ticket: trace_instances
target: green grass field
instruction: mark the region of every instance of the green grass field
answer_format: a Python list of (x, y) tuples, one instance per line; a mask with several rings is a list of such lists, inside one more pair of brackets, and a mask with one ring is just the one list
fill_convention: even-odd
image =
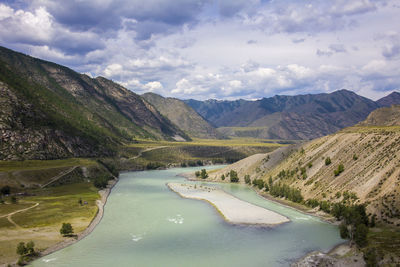
[(88, 166), (96, 164), (94, 160), (90, 159), (78, 158), (70, 158), (72, 159), (49, 160), (36, 160), (14, 161), (0, 161), (0, 172), (5, 172), (25, 170), (34, 170), (52, 168), (56, 168), (76, 166)]
[[(23, 227), (39, 227), (48, 226), (54, 224), (61, 224), (69, 219), (82, 217), (87, 218), (92, 217), (97, 213), (97, 208), (95, 203), (99, 196), (97, 192), (98, 189), (93, 186), (92, 183), (79, 183), (56, 187), (46, 188), (41, 190), (31, 191), (36, 196), (24, 197), (24, 201), (34, 202), (32, 203), (38, 202), (39, 206), (22, 213), (18, 213), (13, 216), (13, 220), (19, 225)], [(78, 203), (79, 199), (88, 203), (87, 205), (81, 205)]]

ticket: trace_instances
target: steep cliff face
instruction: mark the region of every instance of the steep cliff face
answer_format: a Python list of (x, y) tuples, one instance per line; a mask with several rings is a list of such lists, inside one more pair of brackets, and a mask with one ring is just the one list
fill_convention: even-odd
[(159, 95), (152, 93), (147, 93), (141, 96), (145, 99), (160, 111), (160, 113), (166, 117), (181, 129), (186, 132), (189, 136), (197, 138), (201, 138), (212, 139), (220, 138), (223, 136), (216, 131), (217, 130), (206, 121), (196, 112), (190, 107), (182, 101), (178, 99), (174, 98), (165, 98)]
[(189, 139), (187, 135), (163, 116), (151, 105), (138, 95), (104, 78), (99, 77), (95, 79), (79, 74), (68, 68), (49, 62), (27, 56), (5, 48), (0, 48), (0, 80), (2, 90), (1, 94), (2, 108), (0, 121), (3, 133), (1, 144), (0, 159), (27, 159), (60, 158), (72, 156), (88, 156), (111, 155), (118, 145), (131, 142), (137, 138), (165, 139), (172, 140), (176, 138), (183, 140)]
[[(231, 168), (239, 172), (239, 176), (250, 175), (252, 179), (263, 179), (266, 183), (271, 176), (275, 183), (286, 184), (294, 188), (300, 189), (305, 200), (310, 199), (324, 200), (333, 203), (343, 201), (343, 192), (355, 193), (358, 203), (365, 203), (369, 214), (376, 214), (377, 219), (395, 225), (400, 225), (400, 122), (393, 122), (393, 118), (399, 119), (400, 115), (399, 108), (394, 106), (393, 107), (379, 109), (371, 113), (366, 120), (358, 125), (344, 129), (334, 134), (319, 138), (297, 147), (288, 147), (279, 149), (266, 155), (260, 156), (249, 165), (244, 164), (246, 159), (215, 174), (212, 179), (219, 180), (222, 173), (227, 173)], [(339, 165), (343, 165), (343, 171), (336, 175)]]

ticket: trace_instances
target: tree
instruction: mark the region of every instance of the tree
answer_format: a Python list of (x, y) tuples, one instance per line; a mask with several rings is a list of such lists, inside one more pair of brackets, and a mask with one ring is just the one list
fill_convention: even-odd
[(12, 204), (16, 204), (17, 202), (17, 198), (14, 196), (11, 197), (11, 202)]
[(33, 241), (29, 241), (26, 246), (27, 253), (31, 255), (35, 254), (34, 245), (35, 247), (35, 245)]
[(200, 177), (200, 171), (196, 171), (195, 174), (196, 177)]
[(341, 223), (339, 226), (340, 234), (341, 238), (345, 239), (349, 238), (349, 232), (346, 224), (345, 223)]
[(202, 169), (200, 175), (201, 178), (204, 179), (208, 178), (208, 175), (206, 169)]
[(367, 245), (367, 241), (368, 227), (364, 224), (358, 224), (355, 229), (354, 238), (355, 243), (360, 247), (364, 247)]
[(64, 236), (72, 235), (73, 233), (73, 229), (70, 223), (63, 223), (61, 228), (60, 230), (60, 234), (62, 234)]
[(18, 255), (22, 256), (26, 254), (27, 252), (27, 247), (26, 249), (25, 244), (24, 242), (20, 242), (17, 246), (17, 250), (16, 251)]
[(222, 174), (221, 179), (224, 180), (225, 180), (225, 176), (226, 175)]
[(239, 182), (239, 179), (236, 171), (232, 170), (231, 170), (229, 174), (230, 178), (230, 181), (233, 182)]

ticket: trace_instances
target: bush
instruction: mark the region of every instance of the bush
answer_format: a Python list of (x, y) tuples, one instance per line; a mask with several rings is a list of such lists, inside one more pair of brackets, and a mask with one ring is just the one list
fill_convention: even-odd
[(368, 242), (367, 241), (368, 227), (364, 224), (357, 224), (356, 227), (354, 235), (354, 239), (356, 244), (360, 247), (364, 247), (366, 246)]
[(334, 170), (334, 175), (336, 176), (340, 175), (340, 172), (341, 174), (344, 170), (344, 165), (343, 164), (339, 164), (338, 169)]
[(64, 236), (68, 236), (73, 234), (73, 229), (70, 223), (63, 223), (61, 228), (60, 230), (60, 234)]
[(108, 184), (109, 179), (111, 178), (105, 175), (97, 177), (96, 177), (93, 182), (94, 186), (100, 189), (106, 188)]
[(196, 177), (200, 177), (201, 173), (200, 171), (196, 171), (195, 174)]
[(331, 164), (331, 160), (330, 157), (327, 157), (325, 160), (325, 165), (327, 166)]
[(18, 255), (22, 256), (26, 254), (27, 254), (28, 251), (26, 247), (25, 248), (25, 244), (24, 242), (20, 242), (17, 246), (17, 247), (16, 251)]
[(223, 173), (221, 176), (221, 180), (225, 180), (225, 175)]
[(263, 180), (261, 179), (255, 179), (252, 181), (253, 185), (257, 186), (260, 190), (263, 189), (265, 184)]
[(231, 170), (229, 174), (230, 178), (231, 183), (232, 182), (236, 182), (235, 183), (239, 182), (239, 180), (237, 172), (233, 170)]
[(340, 234), (341, 238), (345, 239), (349, 238), (349, 232), (346, 224), (342, 223), (339, 226)]
[(251, 184), (251, 180), (249, 175), (245, 175), (244, 180), (245, 178), (245, 183), (247, 184)]
[(355, 153), (353, 156), (353, 160), (355, 161), (358, 160), (358, 157)]
[(200, 175), (201, 178), (204, 179), (208, 178), (208, 173), (207, 175), (206, 169), (202, 169)]

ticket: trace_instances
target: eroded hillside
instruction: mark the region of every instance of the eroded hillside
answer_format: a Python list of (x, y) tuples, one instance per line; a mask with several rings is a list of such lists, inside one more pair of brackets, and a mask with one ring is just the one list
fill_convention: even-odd
[[(359, 125), (345, 129), (335, 134), (316, 139), (298, 147), (282, 148), (262, 156), (258, 155), (255, 159), (248, 158), (212, 175), (212, 179), (220, 179), (221, 175), (228, 173), (230, 169), (236, 170), (242, 182), (244, 182), (244, 175), (249, 174), (252, 180), (262, 178), (266, 184), (271, 176), (275, 184), (277, 183), (286, 184), (294, 188), (300, 189), (305, 200), (312, 199), (334, 203), (342, 201), (347, 196), (346, 191), (356, 199), (356, 203), (366, 203), (369, 216), (376, 214), (378, 220), (400, 226), (400, 123), (391, 123), (387, 126), (371, 126), (368, 121), (379, 122), (384, 125), (391, 118), (400, 118), (399, 107), (393, 107), (389, 109), (381, 109), (373, 112), (363, 124), (368, 126)], [(382, 121), (382, 112), (394, 116), (386, 116), (387, 120)]]

